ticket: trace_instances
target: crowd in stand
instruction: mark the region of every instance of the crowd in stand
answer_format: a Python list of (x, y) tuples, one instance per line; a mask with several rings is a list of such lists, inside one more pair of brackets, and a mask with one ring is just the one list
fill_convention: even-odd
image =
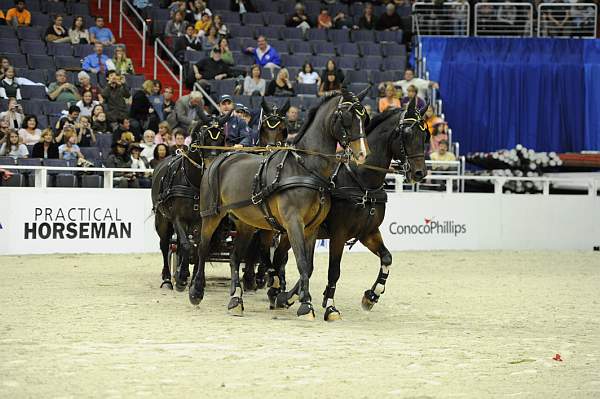
[[(67, 105), (60, 116), (51, 126), (40, 126), (36, 115), (26, 114), (21, 103), (23, 86), (41, 84), (18, 76), (8, 57), (0, 57), (0, 98), (5, 100), (6, 110), (0, 113), (0, 157), (62, 159), (75, 165), (87, 166), (100, 163), (108, 167), (131, 168), (145, 170), (151, 168), (177, 150), (186, 150), (190, 140), (188, 129), (201, 112), (227, 112), (235, 108), (234, 117), (224, 126), (228, 145), (251, 146), (257, 143), (260, 111), (236, 100), (238, 95), (255, 98), (265, 96), (273, 99), (324, 96), (340, 91), (342, 86), (351, 84), (348, 70), (338, 67), (339, 58), (331, 57), (322, 70), (317, 70), (308, 59), (293, 75), (284, 63), (277, 49), (269, 44), (270, 38), (258, 34), (255, 44), (244, 48), (241, 57), (251, 57), (254, 64), (241, 70), (229, 45), (232, 33), (219, 14), (212, 11), (203, 0), (174, 1), (162, 5), (173, 14), (163, 33), (177, 57), (183, 61), (187, 52), (196, 52), (202, 55), (198, 61), (190, 64), (188, 79), (191, 86), (197, 84), (212, 96), (219, 106), (215, 110), (198, 90), (175, 100), (173, 87), (163, 87), (159, 80), (145, 80), (139, 89), (132, 90), (127, 80), (134, 72), (134, 66), (123, 45), (117, 44), (113, 32), (105, 25), (102, 17), (96, 17), (94, 26), (86, 28), (84, 16), (74, 16), (71, 28), (63, 27), (63, 16), (54, 16), (43, 37), (46, 43), (86, 44), (93, 45), (93, 52), (82, 58), (75, 84), (68, 80), (70, 71), (57, 69), (53, 81), (46, 86), (47, 100)], [(402, 1), (388, 2), (383, 13), (377, 16), (371, 3), (365, 3), (360, 17), (352, 19), (341, 11), (332, 14), (325, 2), (317, 15), (308, 15), (303, 3), (297, 3), (293, 12), (286, 19), (286, 25), (303, 31), (335, 29), (397, 31), (402, 29), (402, 18), (411, 8)], [(436, 83), (415, 77), (412, 69), (406, 68), (403, 79), (379, 82), (372, 91), (377, 100), (367, 104), (368, 113), (383, 112), (388, 109), (404, 107), (412, 98), (416, 98), (419, 108), (425, 107), (429, 91), (438, 88)], [(447, 126), (429, 107), (426, 120), (432, 136), (431, 145), (432, 159), (449, 160)], [(19, 0), (0, 19), (13, 26), (27, 26), (32, 23), (25, 1)], [(116, 174), (115, 184), (124, 187), (148, 187), (149, 181), (144, 174)], [(303, 107), (294, 102), (288, 113), (290, 138), (301, 128)], [(257, 9), (251, 1), (238, 0), (231, 7), (242, 15)], [(87, 148), (107, 148), (101, 159), (86, 159)], [(215, 91), (215, 81), (233, 81), (232, 91)], [(151, 11), (144, 1), (134, 1), (135, 5), (147, 15)], [(314, 86), (313, 94), (298, 93), (307, 86)], [(107, 55), (107, 49), (112, 49), (112, 56)]]

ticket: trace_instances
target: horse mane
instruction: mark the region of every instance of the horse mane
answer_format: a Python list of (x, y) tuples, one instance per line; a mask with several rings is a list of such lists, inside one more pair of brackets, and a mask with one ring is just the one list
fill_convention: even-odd
[(367, 136), (373, 131), (380, 125), (387, 120), (391, 118), (397, 114), (401, 113), (403, 110), (399, 108), (392, 108), (394, 109), (389, 109), (383, 112), (378, 114), (372, 118), (367, 127), (366, 132)]
[(322, 105), (326, 103), (333, 98), (339, 96), (339, 93), (330, 94), (322, 97), (321, 101), (309, 109), (306, 119), (295, 138), (293, 139), (292, 143), (293, 145), (297, 144), (300, 139), (301, 139), (308, 129), (314, 120), (317, 112)]

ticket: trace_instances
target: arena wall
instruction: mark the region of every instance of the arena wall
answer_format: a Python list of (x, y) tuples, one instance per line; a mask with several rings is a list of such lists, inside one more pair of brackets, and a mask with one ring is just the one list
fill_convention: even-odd
[[(387, 214), (381, 228), (386, 244), (390, 250), (474, 250), (492, 249), (589, 250), (600, 244), (600, 198), (596, 196), (473, 194), (419, 193), (394, 193), (389, 195)], [(56, 188), (43, 189), (3, 188), (0, 192), (0, 254), (95, 253), (131, 253), (154, 252), (158, 251), (158, 238), (153, 229), (153, 217), (149, 190), (123, 190)], [(317, 246), (320, 251), (327, 249), (327, 241), (320, 241)], [(366, 250), (358, 244), (351, 250), (360, 251)]]

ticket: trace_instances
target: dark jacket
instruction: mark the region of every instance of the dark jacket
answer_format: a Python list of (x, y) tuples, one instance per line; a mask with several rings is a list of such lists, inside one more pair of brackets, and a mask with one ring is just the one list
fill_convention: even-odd
[(225, 124), (224, 129), (226, 140), (227, 145), (231, 145), (240, 144), (244, 146), (253, 146), (253, 140), (252, 133), (247, 125), (245, 121), (240, 118), (234, 116)]
[(274, 79), (270, 81), (270, 82), (267, 86), (265, 92), (265, 96), (294, 96), (294, 91), (293, 87), (289, 88), (286, 86), (280, 87), (282, 86), (277, 85), (276, 80)]
[(226, 74), (228, 78), (231, 76), (230, 67), (222, 60), (216, 61), (211, 58), (205, 58), (196, 64), (198, 70), (202, 76), (202, 79), (211, 80), (215, 78), (215, 76), (222, 74)]
[(399, 29), (402, 25), (402, 20), (400, 16), (395, 12), (390, 16), (386, 13), (382, 14), (379, 18), (376, 28), (378, 30), (384, 30), (389, 29), (393, 27), (398, 27)]
[(139, 121), (144, 121), (148, 119), (149, 113), (149, 109), (153, 107), (146, 93), (142, 90), (138, 90), (133, 97), (129, 115), (133, 118)]
[(131, 97), (130, 91), (126, 84), (122, 84), (114, 87), (107, 85), (102, 92), (103, 97), (105, 102), (107, 121), (112, 122), (116, 122), (128, 117), (128, 106), (124, 99)]
[(179, 59), (183, 59), (185, 51), (189, 47), (195, 50), (201, 50), (202, 46), (201, 42), (193, 38), (190, 41), (186, 35), (179, 37), (175, 40), (174, 47), (174, 52), (175, 56)]
[(33, 158), (59, 159), (58, 145), (52, 141), (49, 146), (47, 150), (47, 157), (44, 156), (44, 144), (41, 142), (39, 142), (34, 145), (32, 149), (31, 156)]
[(376, 16), (372, 14), (371, 20), (369, 21), (363, 16), (365, 15), (361, 16), (358, 22), (358, 25), (360, 29), (371, 30), (375, 29), (377, 26), (378, 20)]

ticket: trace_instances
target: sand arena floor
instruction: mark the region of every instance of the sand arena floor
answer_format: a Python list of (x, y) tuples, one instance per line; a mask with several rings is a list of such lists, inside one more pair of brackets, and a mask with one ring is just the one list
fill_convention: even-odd
[[(359, 299), (377, 276), (378, 260), (370, 254), (346, 254), (335, 300), (344, 320), (332, 324), (322, 321), (323, 312), (320, 306), (314, 323), (295, 319), (296, 308), (277, 312), (269, 311), (265, 291), (245, 294), (246, 314), (240, 319), (226, 313), (228, 265), (207, 265), (209, 283), (204, 302), (198, 308), (189, 304), (186, 293), (160, 290), (160, 255), (109, 256), (101, 255), (0, 257), (0, 317), (0, 398), (135, 398), (139, 397), (202, 398), (396, 398), (492, 397), (529, 398), (600, 398), (600, 253), (467, 252), (394, 253), (394, 263), (386, 292), (372, 313), (362, 312)], [(319, 306), (326, 275), (326, 255), (317, 255), (317, 267), (311, 283), (314, 303)], [(296, 277), (293, 261), (287, 267), (290, 281)], [(557, 352), (565, 361), (552, 360)]]

